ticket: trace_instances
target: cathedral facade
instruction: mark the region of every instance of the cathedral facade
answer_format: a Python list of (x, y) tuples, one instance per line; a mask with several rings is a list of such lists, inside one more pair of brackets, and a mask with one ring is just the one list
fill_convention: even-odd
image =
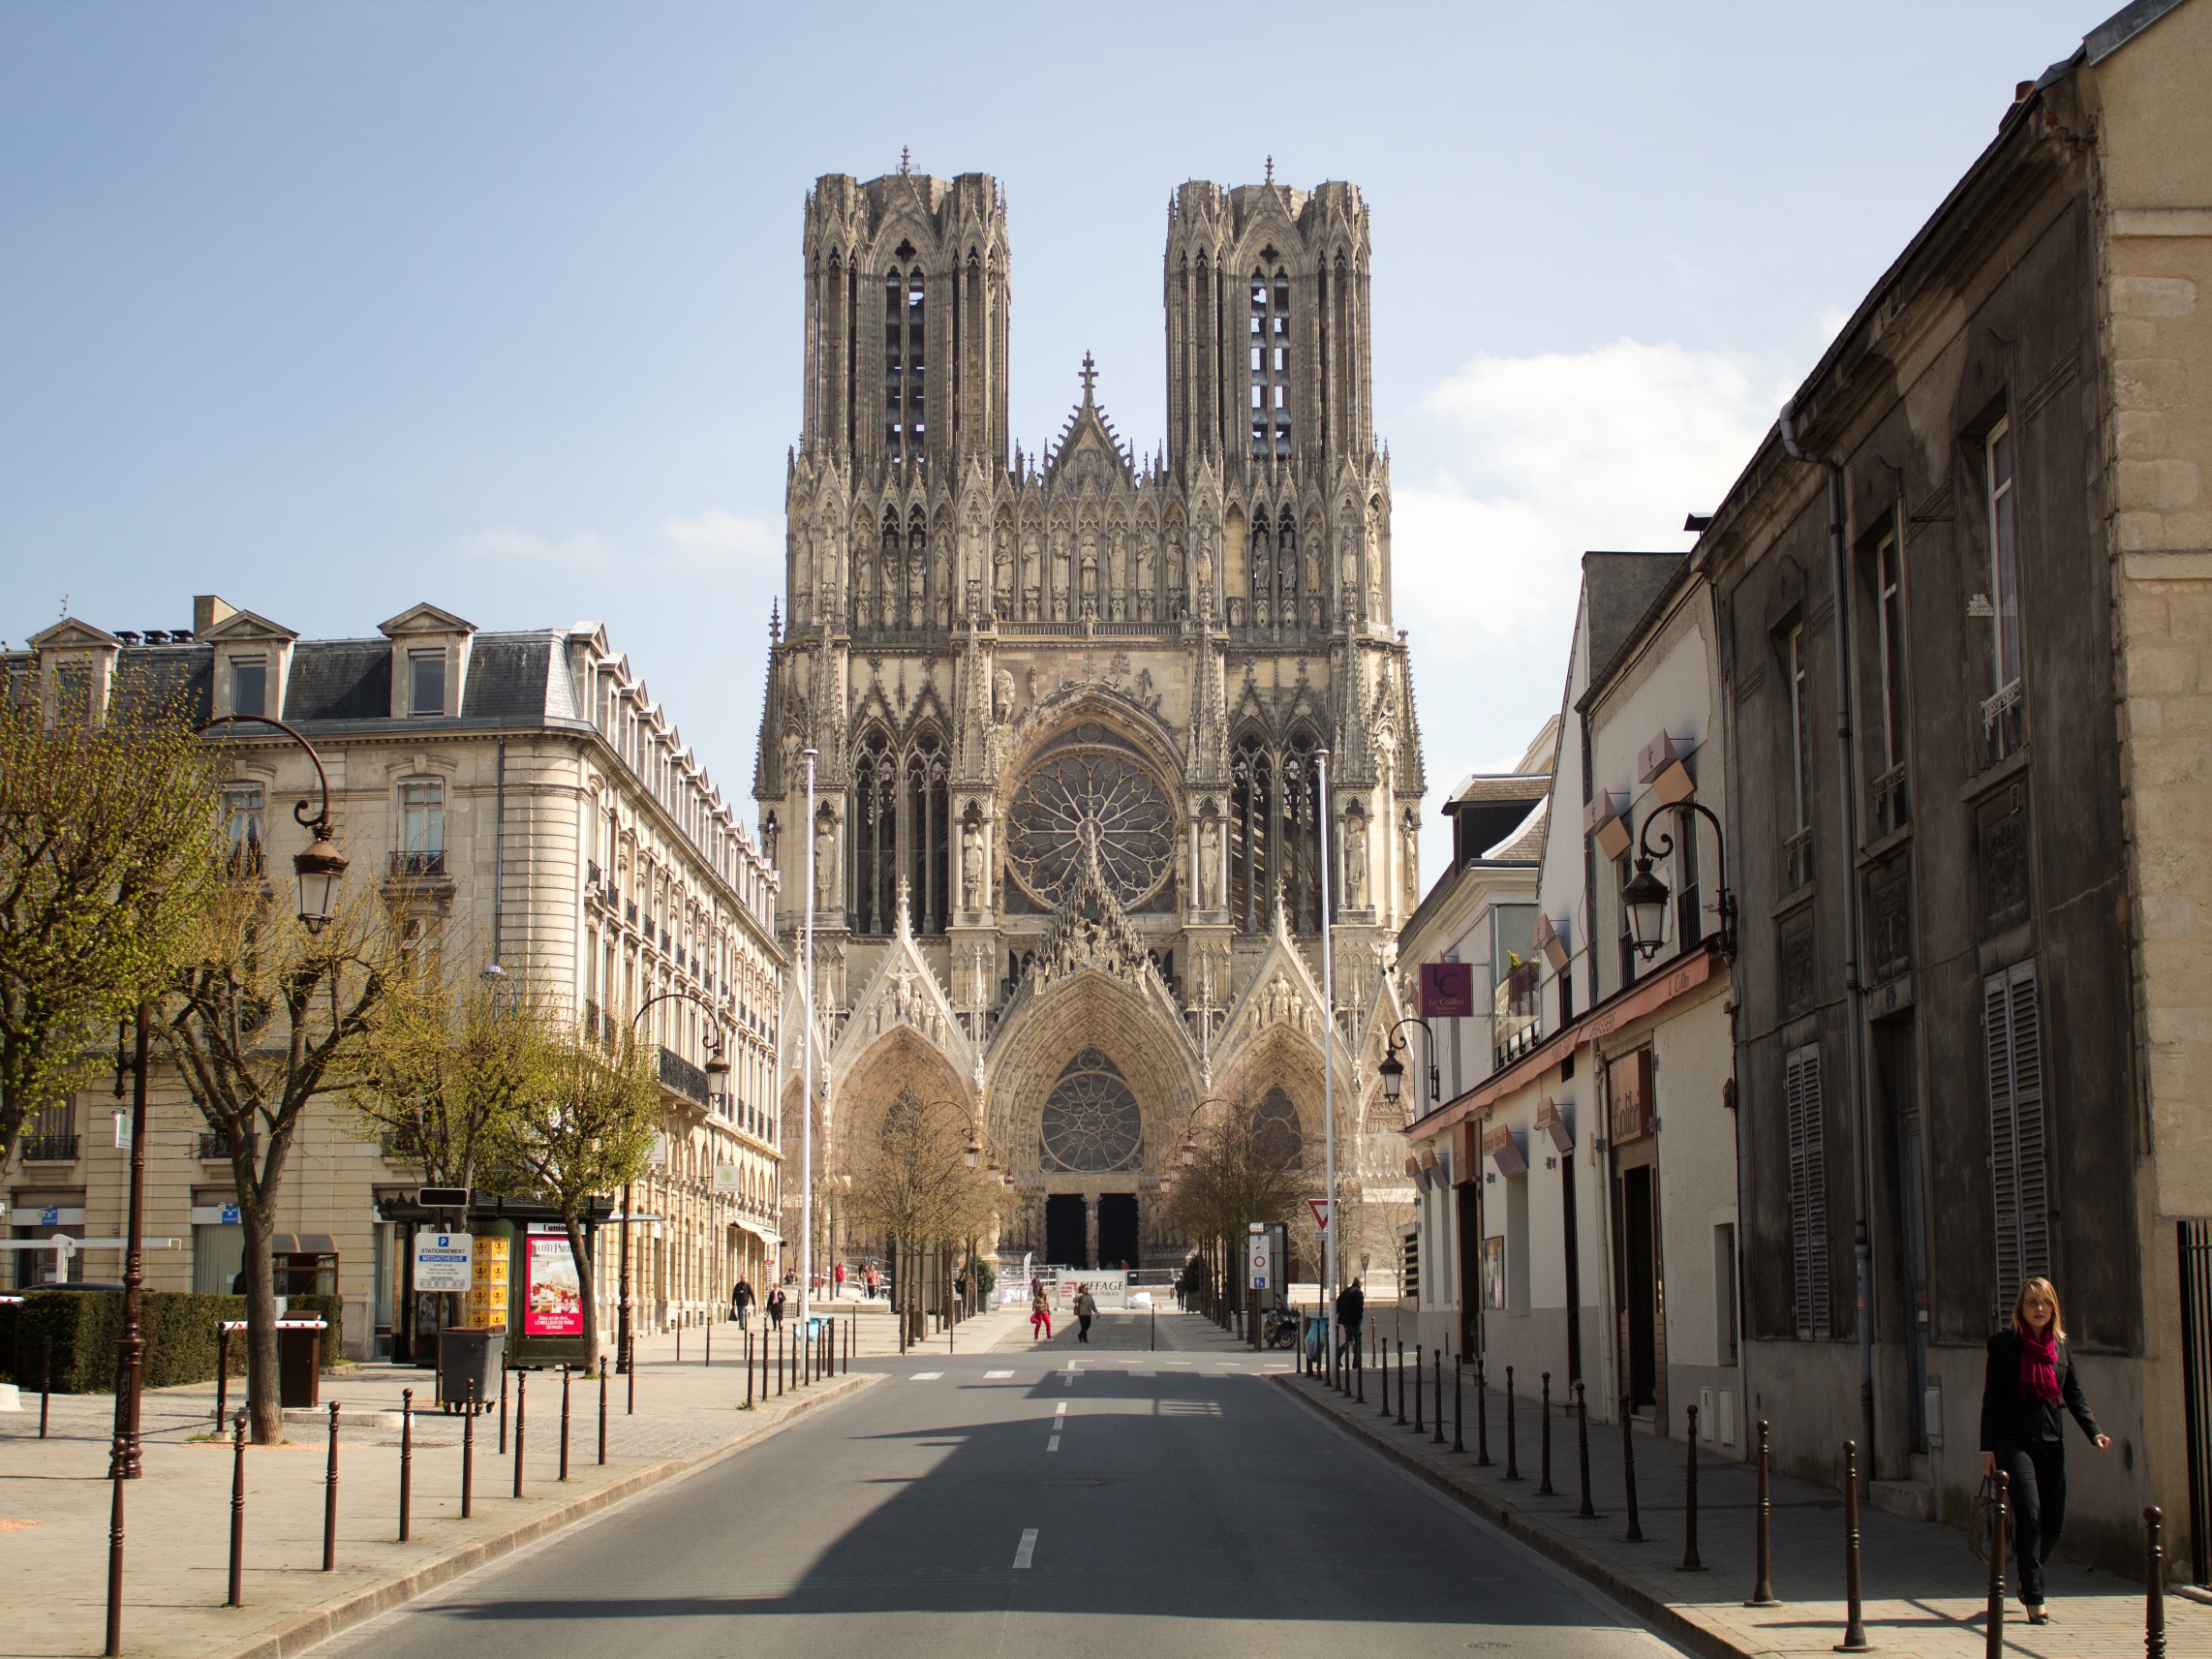
[(1011, 265), (1005, 197), (991, 175), (823, 176), (806, 200), (804, 430), (788, 463), (785, 627), (772, 644), (755, 791), (783, 884), (783, 932), (794, 947), (811, 892), (816, 939), (817, 1111), (833, 1213), (837, 1158), (902, 1096), (957, 1105), (1019, 1196), (1007, 1244), (1069, 1266), (1165, 1265), (1183, 1253), (1162, 1227), (1163, 1191), (1211, 1101), (1255, 1105), (1285, 1154), (1321, 1169), (1325, 1049), (1320, 952), (1324, 846), (1334, 916), (1339, 1184), (1347, 1200), (1395, 1198), (1402, 1155), (1372, 1069), (1398, 1010), (1390, 976), (1396, 930), (1420, 900), (1417, 849), (1423, 769), (1404, 635), (1393, 627), (1389, 464), (1371, 429), (1368, 209), (1349, 183), (1295, 191), (1272, 180), (1256, 187), (1184, 183), (1170, 201), (1163, 271), (1169, 440), (1147, 457), (1117, 436), (1084, 357), (1080, 400), (1053, 445), (1028, 453), (1007, 433)]

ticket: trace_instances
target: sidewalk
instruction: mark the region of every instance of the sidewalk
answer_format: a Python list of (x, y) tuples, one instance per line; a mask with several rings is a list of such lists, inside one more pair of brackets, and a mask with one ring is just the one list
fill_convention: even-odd
[[(158, 1659), (279, 1659), (632, 1494), (768, 1434), (795, 1416), (875, 1380), (860, 1372), (791, 1389), (746, 1411), (742, 1339), (717, 1326), (713, 1367), (703, 1366), (703, 1331), (686, 1331), (680, 1366), (672, 1334), (639, 1338), (634, 1416), (626, 1413), (629, 1378), (608, 1379), (607, 1463), (597, 1463), (599, 1379), (578, 1377), (571, 1383), (570, 1481), (560, 1485), (561, 1373), (528, 1373), (524, 1497), (513, 1497), (513, 1417), (507, 1456), (501, 1457), (499, 1410), (476, 1419), (473, 1519), (459, 1519), (462, 1420), (429, 1411), (414, 1417), (412, 1542), (397, 1543), (401, 1390), (424, 1400), (435, 1389), (430, 1372), (382, 1363), (324, 1375), (322, 1399), (342, 1401), (337, 1571), (320, 1572), (329, 1414), (288, 1412), (288, 1445), (247, 1448), (243, 1608), (226, 1608), (232, 1450), (203, 1438), (213, 1427), (214, 1384), (149, 1393), (142, 1405), (143, 1476), (127, 1486), (124, 1652)], [(21, 1412), (0, 1414), (0, 1534), (5, 1534), (6, 1654), (35, 1658), (99, 1654), (104, 1643), (110, 1484), (106, 1478), (112, 1396), (53, 1396), (49, 1440), (38, 1441), (38, 1396), (31, 1394)]]
[[(1279, 1382), (1315, 1409), (1524, 1542), (1599, 1585), (1692, 1652), (1717, 1656), (1828, 1655), (1841, 1640), (1845, 1622), (1843, 1498), (1839, 1492), (1777, 1475), (1771, 1479), (1771, 1583), (1780, 1607), (1745, 1608), (1755, 1581), (1756, 1470), (1732, 1460), (1699, 1458), (1698, 1544), (1705, 1572), (1684, 1574), (1684, 1447), (1639, 1432), (1633, 1440), (1643, 1543), (1626, 1543), (1621, 1432), (1617, 1426), (1590, 1425), (1590, 1484), (1598, 1520), (1581, 1520), (1576, 1420), (1555, 1413), (1551, 1422), (1551, 1477), (1557, 1497), (1538, 1497), (1542, 1411), (1527, 1399), (1516, 1401), (1519, 1482), (1506, 1482), (1505, 1403), (1493, 1389), (1489, 1399), (1490, 1467), (1477, 1467), (1477, 1399), (1471, 1371), (1463, 1376), (1462, 1455), (1451, 1453), (1451, 1375), (1445, 1377), (1444, 1445), (1435, 1444), (1434, 1399), (1425, 1399), (1426, 1433), (1381, 1414), (1377, 1372), (1367, 1372), (1366, 1404), (1353, 1404), (1317, 1378), (1286, 1374)], [(1875, 1649), (1936, 1659), (1981, 1659), (1985, 1650), (1986, 1569), (1968, 1554), (1962, 1531), (1866, 1507), (1860, 1513), (1864, 1625)], [(2030, 1628), (2008, 1582), (2005, 1650), (2043, 1659), (2143, 1654), (2145, 1594), (2142, 1584), (2056, 1558), (2044, 1568), (2051, 1624)], [(2212, 1610), (2169, 1592), (2166, 1599), (2167, 1654), (2212, 1658)]]

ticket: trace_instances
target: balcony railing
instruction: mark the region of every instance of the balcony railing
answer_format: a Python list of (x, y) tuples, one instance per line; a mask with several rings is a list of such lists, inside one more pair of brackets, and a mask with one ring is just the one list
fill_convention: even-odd
[(1910, 818), (1909, 800), (1906, 787), (1906, 766), (1900, 763), (1873, 779), (1872, 787), (1876, 834), (1887, 834), (1902, 827)]
[(197, 1138), (197, 1154), (200, 1159), (209, 1161), (228, 1161), (231, 1155), (230, 1143), (227, 1135), (216, 1131), (201, 1131)]
[(233, 879), (250, 879), (261, 877), (265, 873), (265, 858), (263, 846), (257, 839), (232, 843), (220, 861), (224, 876)]
[(1784, 890), (1792, 891), (1806, 884), (1813, 876), (1812, 829), (1808, 826), (1786, 839), (1783, 847)]
[(418, 879), (444, 877), (446, 874), (445, 853), (444, 848), (432, 851), (418, 850), (410, 851), (394, 850), (389, 855), (389, 876), (402, 879)]
[(662, 1085), (704, 1108), (709, 1104), (708, 1079), (705, 1071), (663, 1046), (660, 1052), (660, 1077)]
[(19, 1157), (21, 1161), (65, 1162), (75, 1161), (78, 1156), (81, 1137), (77, 1134), (41, 1134), (23, 1137), (19, 1143)]

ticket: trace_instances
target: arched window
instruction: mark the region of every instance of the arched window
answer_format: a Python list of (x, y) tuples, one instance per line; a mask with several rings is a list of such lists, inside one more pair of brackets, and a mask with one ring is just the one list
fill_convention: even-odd
[(1296, 1109), (1281, 1086), (1273, 1087), (1254, 1112), (1252, 1127), (1253, 1149), (1260, 1161), (1273, 1168), (1287, 1169), (1298, 1167), (1303, 1157), (1303, 1133)]
[(921, 627), (924, 617), (928, 542), (928, 531), (922, 509), (917, 506), (911, 511), (906, 538), (906, 553), (905, 578), (906, 625), (910, 628)]
[(1272, 855), (1275, 792), (1273, 756), (1255, 733), (1241, 739), (1233, 764), (1234, 796), (1228, 828), (1231, 849), (1231, 905), (1239, 930), (1247, 933), (1266, 933), (1271, 925), (1273, 900), (1271, 888), (1276, 869)]
[[(1286, 458), (1290, 455), (1291, 416), (1289, 390), (1290, 318), (1291, 302), (1288, 271), (1278, 265), (1271, 282), (1264, 267), (1254, 267), (1249, 284), (1250, 453), (1256, 458), (1271, 455)], [(1272, 259), (1275, 250), (1268, 249), (1263, 257)]]
[(908, 836), (907, 862), (912, 926), (916, 934), (942, 934), (949, 918), (948, 882), (950, 834), (947, 788), (948, 767), (941, 736), (934, 730), (923, 731), (906, 764)]
[(892, 466), (898, 466), (902, 461), (904, 369), (904, 304), (905, 285), (901, 272), (895, 267), (887, 273), (885, 281), (885, 335), (884, 379), (886, 437), (886, 454)]
[(1319, 925), (1319, 788), (1313, 733), (1303, 730), (1279, 750), (1254, 732), (1240, 740), (1232, 765), (1233, 795), (1228, 829), (1231, 852), (1231, 908), (1237, 929), (1250, 935), (1271, 932), (1278, 886), (1289, 925), (1295, 933), (1316, 933)]
[(899, 769), (886, 733), (877, 727), (866, 733), (855, 770), (851, 867), (853, 928), (859, 934), (886, 934), (892, 930), (896, 896)]
[(1104, 1173), (1140, 1167), (1142, 1147), (1142, 1113), (1131, 1089), (1113, 1061), (1097, 1049), (1084, 1049), (1069, 1061), (1050, 1093), (1041, 1116), (1040, 1133), (1042, 1160), (1047, 1168), (1077, 1173)]

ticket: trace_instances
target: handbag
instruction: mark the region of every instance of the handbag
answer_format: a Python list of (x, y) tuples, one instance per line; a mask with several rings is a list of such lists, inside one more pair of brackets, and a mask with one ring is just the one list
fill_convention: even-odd
[(1996, 1483), (1993, 1476), (1984, 1476), (1971, 1505), (1967, 1536), (1968, 1547), (1974, 1559), (1984, 1564), (1989, 1563), (1998, 1526), (2004, 1527), (2004, 1546), (2009, 1559), (2012, 1555), (2012, 1533), (2009, 1506), (2000, 1505), (1996, 1492)]

